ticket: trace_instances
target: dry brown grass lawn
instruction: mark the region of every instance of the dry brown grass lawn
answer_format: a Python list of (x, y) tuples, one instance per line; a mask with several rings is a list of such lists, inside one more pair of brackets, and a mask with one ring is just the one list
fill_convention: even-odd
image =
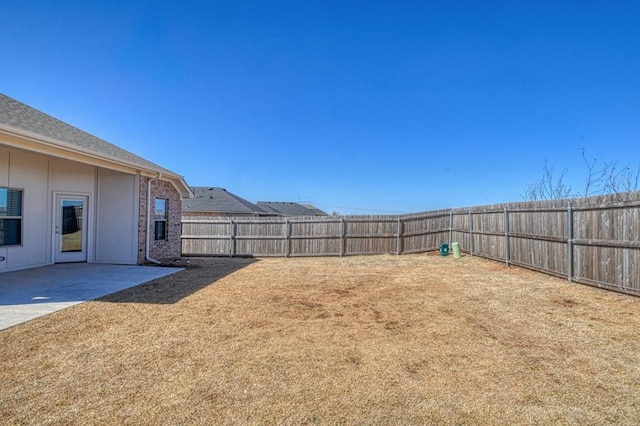
[(637, 424), (640, 418), (640, 299), (576, 285), (544, 275), (468, 256), (458, 259), (429, 255), (286, 259), (192, 259), (194, 266), (180, 273), (0, 332), (0, 423), (11, 424), (407, 424), (606, 424)]

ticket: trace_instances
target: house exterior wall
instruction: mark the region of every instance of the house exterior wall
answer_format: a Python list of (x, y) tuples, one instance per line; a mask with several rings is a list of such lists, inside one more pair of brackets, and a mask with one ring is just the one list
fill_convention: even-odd
[[(8, 187), (9, 177), (9, 152), (4, 150), (0, 149), (0, 186)], [(7, 248), (0, 246), (0, 272), (6, 270), (7, 266)]]
[(54, 234), (56, 213), (55, 196), (61, 194), (86, 196), (88, 200), (85, 214), (87, 237), (87, 262), (136, 264), (138, 260), (138, 222), (147, 212), (138, 210), (140, 176), (105, 169), (81, 163), (28, 152), (4, 146), (0, 139), (0, 186), (22, 190), (23, 199), (22, 210), (22, 240), (20, 245), (0, 246), (0, 272), (38, 267), (54, 263), (56, 250)]
[(0, 246), (1, 252), (0, 256), (6, 259), (0, 263), (0, 270), (11, 270), (42, 266), (49, 263), (51, 248), (51, 221), (45, 219), (49, 217), (50, 207), (50, 201), (48, 187), (48, 161), (43, 157), (20, 151), (9, 151), (0, 149), (4, 163), (0, 166), (2, 177), (1, 185), (16, 189), (21, 189), (23, 193), (22, 226), (22, 244), (18, 246)]
[[(181, 256), (181, 199), (180, 194), (172, 184), (166, 181), (155, 179), (151, 179), (151, 195), (149, 198), (147, 190), (150, 178), (145, 177), (141, 177), (139, 188), (139, 200), (140, 212), (138, 226), (138, 263), (145, 263), (147, 239), (147, 235), (149, 235), (149, 256), (153, 259), (160, 260), (164, 259), (177, 258)], [(153, 237), (154, 233), (154, 214), (153, 209), (156, 198), (164, 199), (168, 201), (167, 210), (167, 240), (155, 241)], [(151, 203), (151, 216), (147, 227), (146, 215), (148, 210), (147, 201), (150, 197)]]
[(90, 198), (95, 197), (96, 177), (97, 167), (62, 159), (53, 158), (49, 160), (50, 175), (49, 182), (49, 190), (59, 192), (83, 194), (88, 194)]
[(97, 189), (97, 208), (95, 254), (95, 261), (102, 263), (137, 264), (138, 237), (131, 238), (138, 233), (139, 207), (133, 200), (138, 200), (139, 176), (119, 172), (100, 168), (98, 172)]

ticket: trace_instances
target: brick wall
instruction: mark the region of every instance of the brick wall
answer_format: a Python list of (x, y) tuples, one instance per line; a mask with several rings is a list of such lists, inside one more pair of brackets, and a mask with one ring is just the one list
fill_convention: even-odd
[[(150, 257), (159, 260), (181, 257), (181, 201), (180, 194), (171, 183), (161, 180), (153, 180), (151, 187), (151, 204), (152, 202), (151, 218), (148, 230), (146, 217), (147, 213), (147, 189), (149, 178), (143, 177), (140, 180), (140, 209), (138, 231), (139, 238), (138, 247), (138, 263), (145, 263), (145, 251), (147, 240), (147, 232), (150, 236)], [(167, 239), (162, 241), (155, 241), (153, 238), (154, 227), (153, 210), (154, 203), (156, 198), (160, 198), (168, 200), (167, 211)]]

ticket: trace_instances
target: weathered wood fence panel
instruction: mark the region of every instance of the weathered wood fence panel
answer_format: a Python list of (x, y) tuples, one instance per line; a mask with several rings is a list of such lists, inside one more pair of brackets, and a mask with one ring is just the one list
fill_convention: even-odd
[(343, 232), (343, 224), (341, 219), (332, 218), (322, 221), (307, 219), (289, 218), (289, 256), (339, 256), (343, 254), (343, 244), (341, 239)]
[(449, 241), (450, 225), (450, 214), (449, 211), (414, 217), (406, 217), (398, 220), (401, 225), (401, 238), (400, 242), (401, 248), (400, 253), (416, 253), (435, 250), (439, 249), (441, 243)]
[(267, 218), (223, 218), (182, 217), (182, 249), (185, 256), (255, 255), (260, 256), (334, 256), (389, 253), (404, 254), (438, 250), (442, 243), (458, 242), (462, 252), (536, 270), (582, 283), (640, 296), (640, 192), (582, 199), (524, 202), (436, 211), (396, 216), (370, 216)]
[(574, 210), (574, 233), (572, 243), (574, 247), (574, 263), (573, 268), (575, 281), (587, 284), (624, 291), (628, 293), (640, 295), (640, 201), (621, 203), (604, 203), (596, 205), (577, 206)]
[(236, 246), (234, 254), (241, 255), (274, 256), (283, 256), (287, 255), (286, 237), (283, 235), (285, 227), (285, 222), (281, 219), (274, 221), (267, 220), (262, 218), (258, 219), (248, 218), (250, 219), (235, 220), (236, 231), (234, 237)]
[(464, 213), (460, 212), (455, 215), (452, 211), (450, 214), (451, 231), (450, 236), (450, 241), (459, 243), (461, 250), (465, 251), (469, 253), (473, 253), (473, 248), (471, 244), (471, 237), (472, 233), (470, 225), (469, 213)]
[(188, 219), (184, 217), (182, 219), (182, 254), (194, 253), (210, 255), (228, 255), (234, 251), (232, 235), (234, 235), (234, 225), (231, 220), (223, 218), (217, 221), (211, 221), (207, 219), (197, 218)]
[(352, 218), (345, 218), (344, 224), (345, 228), (345, 255), (370, 254), (397, 253), (398, 227), (398, 222), (396, 217), (386, 217), (382, 216), (376, 218), (372, 217)]
[(516, 265), (530, 268), (562, 277), (567, 277), (566, 249), (567, 233), (567, 208), (528, 209), (524, 208), (511, 210), (507, 209), (509, 229), (508, 228), (509, 248), (509, 263)]
[(453, 225), (452, 236), (453, 240), (459, 243), (462, 249), (472, 254), (496, 260), (504, 260), (506, 253), (504, 223), (504, 214), (502, 210), (458, 210), (452, 212), (452, 221)]

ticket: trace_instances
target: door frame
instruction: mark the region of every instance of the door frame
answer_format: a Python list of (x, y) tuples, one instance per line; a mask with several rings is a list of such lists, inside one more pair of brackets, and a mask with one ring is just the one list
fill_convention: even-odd
[[(91, 227), (93, 226), (92, 215), (92, 211), (90, 203), (92, 194), (86, 193), (63, 191), (53, 191), (53, 197), (52, 226), (51, 230), (52, 240), (52, 250), (51, 255), (53, 263), (88, 262), (89, 258), (92, 236)], [(61, 232), (60, 225), (62, 217), (61, 201), (65, 199), (76, 200), (82, 200), (84, 204), (83, 208), (82, 229), (82, 252), (63, 253), (61, 250)]]

